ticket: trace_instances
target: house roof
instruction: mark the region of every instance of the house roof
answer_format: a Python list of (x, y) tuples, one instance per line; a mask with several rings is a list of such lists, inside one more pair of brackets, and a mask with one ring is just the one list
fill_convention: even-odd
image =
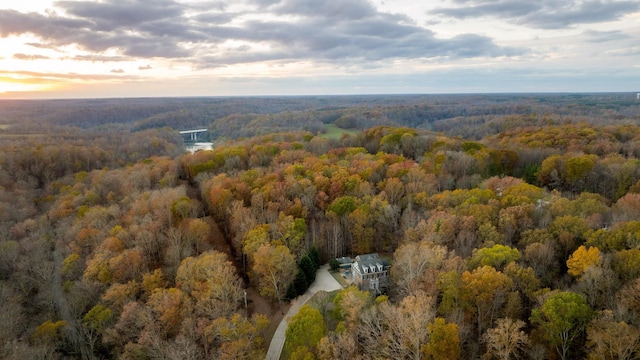
[[(379, 267), (385, 268), (391, 265), (390, 264), (389, 261), (380, 257), (377, 253), (373, 253), (369, 254), (365, 254), (356, 256), (354, 265), (356, 264), (361, 274), (375, 272), (379, 271)], [(365, 271), (365, 266), (369, 270)]]

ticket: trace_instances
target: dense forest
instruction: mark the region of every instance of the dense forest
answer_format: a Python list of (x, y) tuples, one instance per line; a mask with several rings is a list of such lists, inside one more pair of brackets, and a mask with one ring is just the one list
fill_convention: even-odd
[[(140, 359), (264, 358), (274, 326), (287, 302), (305, 290), (319, 265), (337, 257), (377, 252), (391, 260), (391, 281), (387, 294), (376, 296), (353, 287), (314, 300), (291, 319), (284, 356), (293, 359), (375, 358), (420, 359), (575, 359), (635, 359), (640, 354), (640, 105), (630, 94), (554, 94), (546, 95), (365, 96), (357, 97), (63, 100), (0, 102), (0, 315), (0, 359), (105, 358)], [(206, 126), (217, 147), (210, 151), (186, 152), (178, 130)], [(326, 124), (361, 131), (338, 138), (323, 136)]]

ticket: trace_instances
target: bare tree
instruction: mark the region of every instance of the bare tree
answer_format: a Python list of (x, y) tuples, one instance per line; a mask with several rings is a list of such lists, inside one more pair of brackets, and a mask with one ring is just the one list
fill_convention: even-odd
[(525, 350), (529, 343), (528, 335), (522, 329), (526, 324), (521, 320), (514, 320), (510, 318), (497, 319), (495, 327), (486, 331), (482, 338), (487, 347), (487, 355), (491, 358), (497, 358), (501, 360), (506, 360), (518, 358), (520, 353)]
[(408, 243), (399, 247), (394, 254), (394, 265), (391, 269), (391, 276), (395, 283), (395, 287), (401, 297), (409, 295), (414, 295), (420, 290), (425, 291), (434, 290), (429, 287), (435, 287), (436, 275), (436, 271), (447, 256), (447, 251), (444, 246), (436, 245), (429, 241), (424, 240), (418, 243)]

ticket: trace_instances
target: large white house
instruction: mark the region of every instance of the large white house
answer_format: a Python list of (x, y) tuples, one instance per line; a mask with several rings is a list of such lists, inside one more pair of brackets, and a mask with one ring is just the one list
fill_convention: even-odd
[(353, 283), (363, 290), (370, 290), (376, 293), (380, 293), (387, 288), (390, 264), (387, 260), (382, 258), (376, 253), (357, 255), (351, 266)]

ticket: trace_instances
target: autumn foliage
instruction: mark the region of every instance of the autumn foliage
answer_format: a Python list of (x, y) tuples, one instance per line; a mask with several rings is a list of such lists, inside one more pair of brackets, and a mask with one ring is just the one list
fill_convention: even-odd
[[(132, 124), (104, 108), (97, 112), (120, 122), (90, 118), (84, 128), (73, 110), (47, 119), (33, 109), (26, 112), (35, 118), (2, 130), (0, 147), (0, 358), (106, 358), (255, 359), (265, 355), (278, 314), (313, 281), (318, 265), (334, 258), (376, 252), (392, 261), (389, 287), (384, 295), (350, 287), (312, 302), (290, 321), (288, 353), (292, 358), (532, 359), (637, 358), (640, 354), (640, 138), (635, 105), (609, 102), (607, 110), (579, 99), (575, 107), (545, 103), (554, 97), (542, 96), (499, 105), (479, 96), (477, 108), (459, 109), (451, 99), (426, 102), (411, 96), (372, 107), (366, 98), (352, 100), (360, 105), (324, 108), (314, 99), (299, 100), (296, 110), (312, 103), (313, 109), (267, 113), (271, 109), (289, 109), (290, 102), (247, 101), (265, 106), (262, 113), (232, 113), (242, 102), (230, 101), (226, 110), (213, 106), (214, 100), (184, 113), (190, 123), (202, 113), (209, 119), (219, 141), (212, 151), (183, 152), (182, 141), (173, 129), (152, 126), (174, 124), (175, 103), (141, 105), (142, 119)], [(321, 137), (324, 122), (363, 130), (335, 139)], [(21, 106), (7, 104), (9, 122)]]

